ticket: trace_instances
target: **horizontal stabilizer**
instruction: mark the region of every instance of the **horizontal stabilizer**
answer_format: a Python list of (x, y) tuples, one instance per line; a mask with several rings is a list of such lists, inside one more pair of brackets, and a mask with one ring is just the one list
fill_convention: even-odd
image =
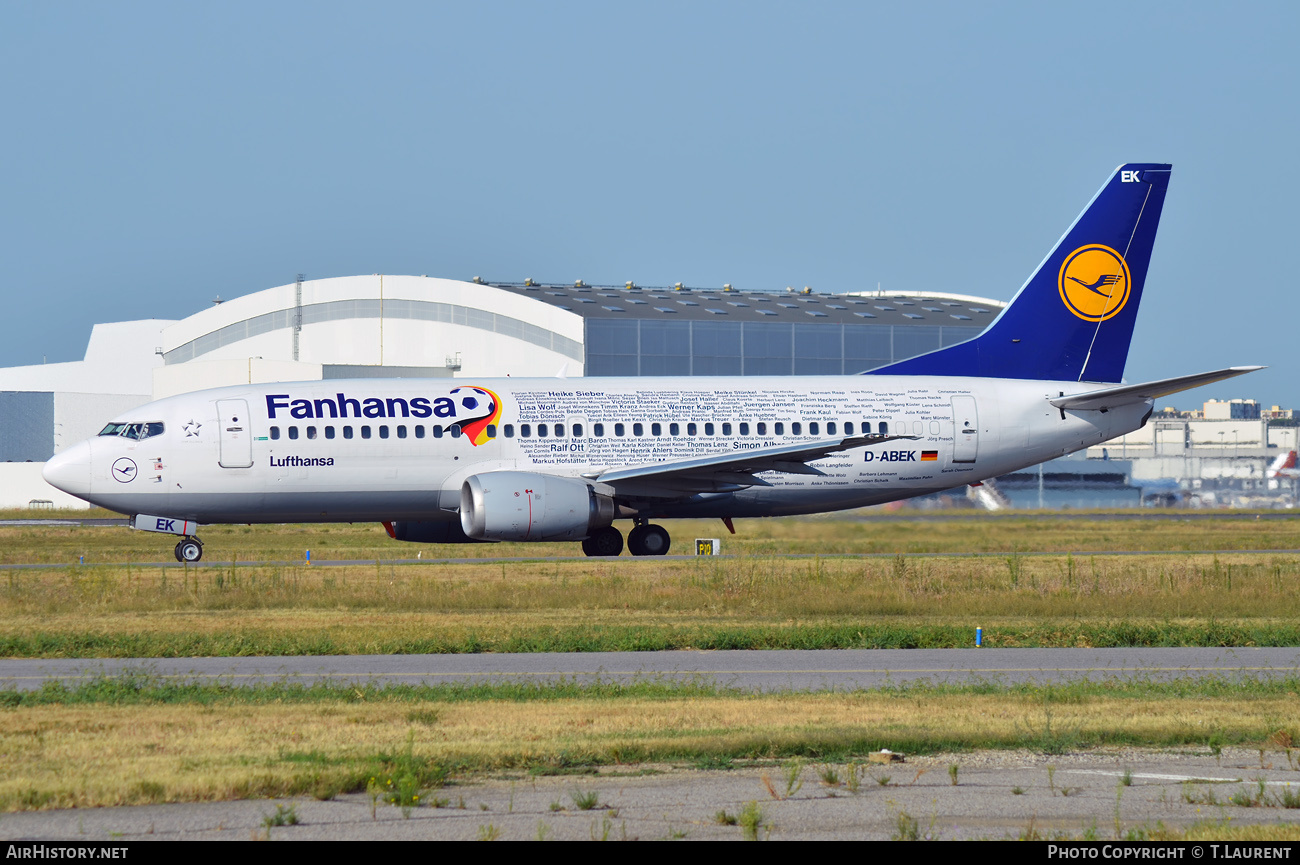
[(1106, 410), (1138, 403), (1263, 369), (1263, 366), (1242, 366), (1132, 385), (1123, 385), (1085, 393), (1049, 399), (1050, 403), (1057, 408), (1076, 410)]

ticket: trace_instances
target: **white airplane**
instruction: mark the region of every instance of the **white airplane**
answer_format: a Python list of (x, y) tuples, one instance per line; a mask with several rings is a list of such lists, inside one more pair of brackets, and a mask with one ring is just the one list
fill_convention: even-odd
[(121, 415), (96, 436), (51, 458), (43, 474), (52, 485), (97, 505), (132, 516), (135, 529), (179, 535), (176, 559), (198, 562), (204, 549), (196, 534), (199, 523), (381, 521), (395, 539), (419, 542), (580, 540), (587, 556), (618, 556), (625, 545), (615, 520), (633, 521), (626, 543), (633, 555), (662, 555), (669, 549), (669, 533), (651, 520), (685, 517), (733, 518), (804, 514), (873, 505), (973, 483), (1079, 450), (1144, 426), (1156, 398), (1258, 369), (1237, 367), (1141, 384), (1120, 384), (1170, 172), (1168, 164), (1127, 164), (1117, 169), (993, 323), (974, 339), (859, 376), (507, 379), (464, 381), (399, 379), (301, 382), (229, 387), (167, 398)]

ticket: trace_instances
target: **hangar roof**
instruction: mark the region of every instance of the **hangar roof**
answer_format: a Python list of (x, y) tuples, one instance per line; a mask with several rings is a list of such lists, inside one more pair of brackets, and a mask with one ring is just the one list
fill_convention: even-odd
[(892, 293), (834, 294), (805, 291), (783, 293), (683, 287), (602, 286), (582, 284), (497, 283), (478, 280), (482, 284), (523, 296), (527, 296), (589, 319), (646, 318), (702, 320), (732, 320), (899, 325), (933, 325), (984, 328), (1006, 303), (987, 299), (937, 293)]

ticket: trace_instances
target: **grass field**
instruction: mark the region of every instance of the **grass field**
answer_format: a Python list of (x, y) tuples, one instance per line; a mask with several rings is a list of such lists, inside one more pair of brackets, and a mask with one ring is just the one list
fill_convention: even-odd
[[(728, 558), (538, 561), (543, 556), (575, 554), (573, 545), (398, 545), (372, 525), (213, 527), (203, 530), (210, 562), (198, 567), (158, 567), (170, 554), (170, 539), (117, 528), (0, 526), (0, 654), (12, 657), (77, 657), (715, 648), (968, 646), (978, 624), (989, 646), (1300, 645), (1300, 555), (1234, 551), (1300, 548), (1294, 520), (1117, 520), (1104, 517), (1034, 518), (1013, 515), (949, 521), (836, 519), (743, 521), (734, 539), (713, 523), (670, 523), (680, 553), (694, 536), (723, 536)], [(27, 693), (0, 691), (0, 810), (370, 791), (378, 800), (420, 794), (437, 804), (441, 784), (478, 773), (579, 773), (612, 766), (636, 773), (657, 765), (725, 767), (739, 761), (851, 762), (882, 746), (918, 754), (989, 748), (1065, 749), (1136, 745), (1212, 750), (1235, 744), (1283, 751), (1300, 732), (1294, 722), (1300, 682), (1087, 683), (1054, 687), (909, 687), (845, 694), (744, 695), (712, 687), (664, 684), (410, 688), (179, 686), (137, 675)], [(418, 552), (430, 557), (532, 556), (527, 561), (398, 564)], [(368, 563), (326, 568), (302, 562), (308, 548), (316, 559), (352, 559)], [(23, 562), (60, 563), (49, 569), (5, 568)], [(1159, 551), (1125, 556), (1086, 554), (1129, 550)]]
[(914, 755), (994, 748), (1027, 748), (1052, 755), (1082, 748), (1137, 745), (1193, 749), (1202, 754), (1236, 744), (1264, 750), (1278, 766), (1296, 766), (1291, 748), (1298, 681), (1163, 684), (1087, 683), (1054, 687), (907, 687), (853, 693), (746, 695), (710, 687), (663, 685), (404, 687), (385, 688), (272, 686), (257, 688), (170, 685), (139, 676), (95, 681), (71, 690), (56, 686), (26, 695), (9, 692), (0, 703), (0, 807), (5, 810), (298, 795), (331, 796), (389, 784), (424, 793), (460, 777), (483, 773), (579, 774), (603, 766), (636, 772), (653, 763), (725, 769), (737, 761), (778, 761), (794, 757), (842, 765), (884, 747)]
[[(754, 556), (791, 553), (810, 554), (1085, 552), (1141, 550), (1158, 551), (1300, 549), (1300, 513), (1294, 518), (1252, 519), (1252, 514), (1233, 511), (1212, 519), (1124, 519), (1125, 514), (972, 514), (967, 518), (932, 520), (923, 515), (893, 514), (885, 521), (834, 515), (812, 518), (738, 520), (734, 537), (717, 521), (687, 520), (664, 522), (674, 538), (672, 554), (692, 554), (694, 537), (722, 537), (724, 553)], [(440, 558), (580, 556), (577, 543), (422, 545), (391, 541), (379, 524), (305, 524), (253, 526), (203, 526), (200, 532), (208, 561), (301, 561), (309, 549), (314, 560), (391, 560), (413, 558)], [(174, 538), (115, 527), (33, 526), (0, 526), (0, 563), (77, 563), (83, 555), (86, 563), (171, 562)], [(107, 511), (52, 512), (0, 511), (0, 519), (118, 517)], [(1150, 511), (1132, 514), (1152, 516)]]
[[(430, 556), (573, 554), (573, 545), (406, 546), (389, 540), (381, 528), (362, 525), (221, 527), (205, 530), (210, 555), (224, 549), (233, 562), (182, 568), (130, 564), (168, 539), (115, 527), (0, 526), (0, 556), (5, 562), (103, 560), (113, 563), (28, 570), (0, 567), (0, 654), (17, 657), (148, 657), (193, 655), (636, 650), (683, 648), (893, 648), (967, 646), (977, 625), (990, 646), (1300, 645), (1300, 554), (1231, 552), (1235, 549), (1299, 548), (1294, 520), (1137, 520), (1002, 517), (947, 521), (770, 520), (742, 522), (739, 539), (724, 540), (735, 556), (674, 561), (644, 559), (397, 564), (390, 559), (422, 551)], [(369, 564), (326, 568), (301, 562), (308, 547), (316, 558), (371, 560)], [(679, 539), (715, 530), (711, 522), (672, 525)], [(1168, 550), (1122, 557), (1051, 550)], [(771, 554), (784, 548), (808, 551), (813, 557), (797, 560)], [(252, 565), (239, 562), (269, 559), (297, 564)], [(979, 557), (944, 555), (973, 549), (989, 553)], [(879, 555), (883, 547), (920, 555)]]

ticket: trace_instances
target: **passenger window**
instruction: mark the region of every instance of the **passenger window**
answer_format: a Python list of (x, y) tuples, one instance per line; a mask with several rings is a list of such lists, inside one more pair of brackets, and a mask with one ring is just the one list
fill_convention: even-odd
[(530, 424), (520, 424), (520, 436), (524, 438), (531, 437), (532, 431)]
[(767, 424), (764, 422), (758, 422), (756, 425), (757, 435), (762, 436), (767, 435)]
[(746, 422), (741, 422), (739, 425), (739, 432), (741, 436), (750, 436), (749, 424)]
[(715, 433), (715, 427), (712, 421), (704, 424), (705, 436), (713, 436)]
[(314, 426), (307, 426), (306, 429), (306, 437), (313, 440), (317, 438), (317, 428)]
[(930, 421), (929, 427), (930, 435), (934, 436), (938, 436), (940, 432), (940, 424), (936, 421)]
[(583, 437), (583, 425), (579, 423), (572, 424), (572, 436), (578, 438)]
[(639, 437), (644, 434), (644, 427), (642, 423), (638, 422), (633, 424), (633, 435)]
[(696, 436), (698, 433), (697, 428), (697, 424), (693, 422), (688, 422), (687, 427), (687, 436)]
[(654, 436), (662, 436), (662, 426), (660, 422), (655, 422), (651, 424), (651, 434)]
[(421, 439), (425, 437), (425, 428), (421, 425), (415, 425), (413, 428), (414, 434), (417, 439)]
[(820, 435), (820, 426), (818, 422), (809, 422), (809, 435)]
[(360, 429), (362, 439), (371, 439), (371, 427), (367, 425), (363, 425)]
[(543, 423), (537, 425), (537, 435), (539, 438), (543, 438), (547, 437), (548, 433), (548, 425)]
[(837, 425), (835, 421), (827, 422), (827, 435), (835, 435), (837, 430)]
[(353, 439), (353, 429), (350, 425), (342, 427), (344, 439)]
[(326, 426), (324, 429), (324, 434), (326, 439), (331, 440), (335, 438), (336, 431), (333, 426)]
[(675, 436), (680, 436), (680, 425), (675, 422), (672, 423), (670, 423), (669, 428), (670, 435)]
[(396, 434), (397, 438), (402, 439), (407, 438), (407, 429), (405, 425), (398, 425), (396, 428)]
[(280, 440), (280, 430), (278, 426), (272, 426), (269, 431), (271, 440)]
[[(887, 422), (879, 422), (879, 435), (887, 435), (889, 427)], [(869, 432), (870, 428), (870, 424), (864, 422), (864, 431)]]
[(601, 423), (594, 423), (593, 426), (593, 435), (596, 437), (604, 437), (605, 433), (604, 429), (604, 425)]
[(924, 423), (918, 420), (913, 422), (912, 426), (913, 434), (918, 436), (923, 435), (924, 429)]
[(732, 436), (732, 424), (724, 422), (722, 425), (722, 436)]
[(495, 439), (497, 436), (497, 429), (496, 425), (490, 424), (486, 428), (486, 434), (489, 439)]
[(844, 434), (850, 436), (854, 434), (854, 423), (850, 421), (844, 423)]
[(506, 438), (514, 438), (514, 424), (505, 424), (504, 427), (504, 434)]
[(614, 430), (615, 436), (621, 437), (625, 435), (625, 425), (620, 422), (614, 424)]
[(449, 431), (453, 439), (454, 438), (458, 438), (462, 435), (462, 430), (459, 424), (454, 424), (449, 427)]
[(775, 422), (774, 425), (774, 431), (775, 435), (784, 435), (784, 426), (783, 422)]
[(554, 437), (561, 438), (565, 436), (565, 428), (563, 424), (558, 423), (554, 425)]
[(791, 425), (791, 430), (793, 435), (802, 435), (802, 422), (793, 422)]
[(433, 425), (431, 428), (432, 437), (437, 438), (442, 438), (444, 434), (444, 428), (440, 425)]
[(389, 427), (386, 425), (380, 425), (378, 429), (380, 438), (385, 439), (389, 438)]
[(296, 426), (292, 426), (287, 428), (288, 438), (292, 440), (298, 439), (299, 435), (299, 431)]

